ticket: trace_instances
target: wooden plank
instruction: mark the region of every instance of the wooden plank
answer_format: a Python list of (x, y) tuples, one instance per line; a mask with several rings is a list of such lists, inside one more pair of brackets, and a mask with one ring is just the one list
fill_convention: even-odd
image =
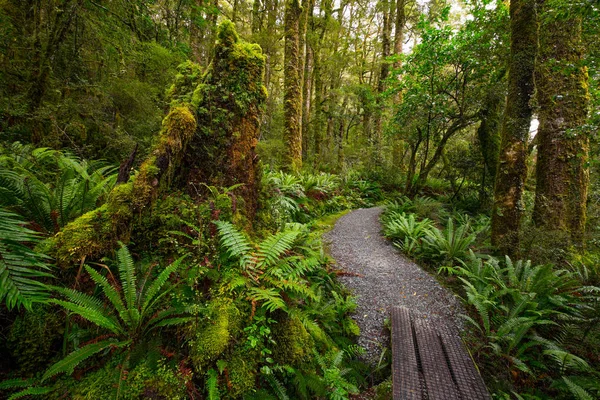
[(447, 328), (445, 329), (439, 329), (440, 338), (445, 351), (452, 375), (463, 400), (491, 400), (491, 397), (479, 373), (475, 367), (474, 363), (464, 346), (460, 337)]
[(403, 307), (393, 307), (391, 311), (392, 331), (392, 364), (393, 400), (423, 400), (423, 390), (421, 386), (419, 375), (419, 367), (417, 361), (416, 348), (413, 336), (409, 310)]
[(460, 397), (448, 366), (442, 345), (434, 327), (427, 322), (416, 318), (413, 322), (414, 331), (416, 338), (418, 352), (424, 377), (429, 400), (460, 400)]

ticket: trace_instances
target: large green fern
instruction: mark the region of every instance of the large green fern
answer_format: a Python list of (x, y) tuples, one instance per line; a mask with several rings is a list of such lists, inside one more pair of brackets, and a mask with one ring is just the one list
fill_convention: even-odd
[[(30, 222), (34, 222), (44, 233), (54, 233), (69, 222), (97, 206), (98, 200), (107, 195), (116, 182), (116, 168), (100, 161), (89, 161), (81, 160), (67, 153), (45, 148), (31, 150), (25, 146), (21, 151), (0, 156), (0, 206), (6, 207), (20, 214)], [(47, 171), (57, 171), (52, 174)]]
[(111, 333), (114, 338), (90, 344), (76, 350), (60, 361), (49, 368), (43, 376), (43, 380), (60, 373), (71, 373), (78, 364), (89, 357), (107, 348), (132, 348), (142, 341), (148, 338), (148, 334), (151, 330), (161, 327), (178, 325), (188, 322), (192, 319), (183, 307), (164, 307), (163, 299), (172, 289), (165, 286), (170, 276), (180, 268), (183, 258), (178, 259), (160, 272), (153, 280), (147, 279), (138, 282), (135, 264), (127, 248), (122, 244), (117, 253), (117, 264), (120, 278), (120, 282), (111, 283), (107, 278), (89, 266), (85, 267), (93, 282), (100, 288), (106, 299), (104, 302), (99, 299), (72, 289), (55, 287), (55, 291), (66, 300), (54, 299), (48, 301), (60, 306)]
[(29, 309), (32, 303), (44, 301), (48, 298), (48, 291), (46, 286), (42, 283), (42, 279), (51, 278), (49, 261), (49, 257), (29, 248), (40, 242), (40, 234), (24, 227), (25, 223), (15, 214), (0, 208), (0, 302), (4, 301), (9, 309), (22, 305)]

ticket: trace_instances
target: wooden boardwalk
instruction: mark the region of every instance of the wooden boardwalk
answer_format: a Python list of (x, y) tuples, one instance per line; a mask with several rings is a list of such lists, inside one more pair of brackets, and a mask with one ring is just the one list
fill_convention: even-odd
[(392, 356), (393, 400), (492, 400), (483, 381), (457, 333), (453, 331), (444, 325), (434, 325), (425, 320), (413, 317), (409, 310), (403, 307), (394, 307), (391, 314), (392, 328)]

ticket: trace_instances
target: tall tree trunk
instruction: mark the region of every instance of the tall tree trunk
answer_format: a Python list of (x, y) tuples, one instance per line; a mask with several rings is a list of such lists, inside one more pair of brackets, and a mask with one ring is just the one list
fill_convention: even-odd
[(284, 80), (285, 91), (284, 96), (284, 116), (285, 120), (284, 133), (286, 144), (285, 168), (291, 171), (297, 171), (301, 169), (302, 165), (302, 150), (301, 123), (302, 97), (301, 87), (299, 58), (299, 21), (302, 10), (298, 0), (287, 0), (285, 7), (285, 64), (284, 71), (285, 75)]
[(383, 27), (381, 34), (382, 45), (381, 62), (377, 87), (377, 106), (375, 116), (373, 138), (373, 157), (376, 165), (380, 165), (382, 135), (383, 131), (383, 126), (382, 122), (383, 114), (383, 93), (385, 89), (385, 81), (389, 74), (390, 65), (385, 58), (390, 57), (392, 18), (392, 9), (391, 0), (382, 0)]
[[(300, 45), (300, 50), (304, 52), (304, 57), (301, 65), (303, 69), (302, 74), (302, 99), (301, 122), (302, 147), (303, 151), (303, 159), (307, 159), (309, 148), (309, 140), (308, 127), (310, 115), (312, 81), (310, 72), (312, 68), (312, 47), (308, 40), (307, 33), (309, 22), (312, 20), (315, 0), (304, 0), (303, 5), (303, 13), (300, 26), (300, 32), (301, 36)], [(312, 23), (311, 28), (312, 31)]]
[(538, 26), (536, 17), (535, 0), (512, 0), (510, 6), (511, 28), (511, 53), (509, 63), (508, 94), (506, 107), (501, 130), (501, 147), (495, 185), (492, 218), (492, 242), (502, 253), (514, 256), (518, 254), (519, 238), (519, 227), (523, 208), (522, 203), (522, 196), (526, 172), (526, 153), (532, 110), (530, 102), (534, 87), (533, 77), (537, 47)]
[(544, 16), (541, 20), (539, 61), (536, 71), (537, 98), (539, 107), (538, 150), (538, 158), (536, 170), (536, 194), (533, 218), (536, 225), (547, 229), (568, 232), (574, 244), (582, 244), (586, 219), (586, 204), (589, 179), (588, 163), (589, 136), (579, 128), (585, 124), (589, 101), (587, 69), (582, 65), (583, 54), (582, 43), (582, 18), (572, 14), (566, 17), (557, 16), (547, 0), (540, 0), (540, 9)]
[[(403, 43), (405, 38), (404, 31), (404, 27), (406, 23), (405, 0), (397, 0), (396, 7), (395, 33), (394, 36), (394, 53), (397, 57), (403, 54)], [(402, 99), (402, 93), (400, 92), (396, 95), (394, 100), (396, 104), (400, 103)], [(399, 58), (394, 64), (394, 69), (398, 70), (402, 67), (402, 63)]]

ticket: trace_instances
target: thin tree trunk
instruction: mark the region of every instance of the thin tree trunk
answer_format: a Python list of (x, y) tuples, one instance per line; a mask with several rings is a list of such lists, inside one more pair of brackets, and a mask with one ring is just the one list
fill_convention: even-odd
[(285, 71), (284, 84), (285, 88), (284, 99), (284, 111), (285, 117), (284, 134), (287, 147), (285, 161), (285, 168), (291, 171), (299, 171), (302, 166), (302, 147), (301, 126), (302, 96), (301, 87), (299, 58), (299, 21), (302, 10), (298, 0), (287, 0), (285, 8)]

